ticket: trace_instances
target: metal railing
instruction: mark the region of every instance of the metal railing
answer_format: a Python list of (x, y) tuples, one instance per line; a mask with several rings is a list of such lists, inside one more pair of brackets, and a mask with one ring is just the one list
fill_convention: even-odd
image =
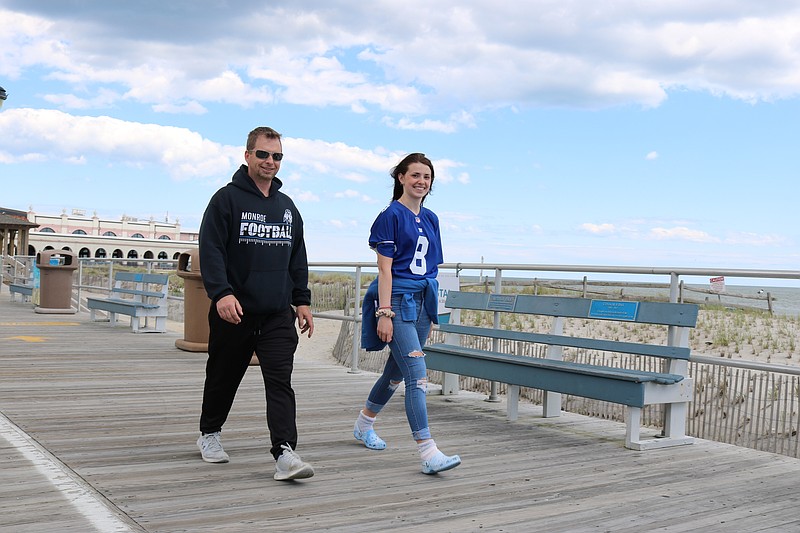
[[(690, 359), (690, 374), (695, 378), (695, 392), (688, 423), (689, 432), (694, 436), (800, 457), (800, 367), (734, 359), (710, 357), (694, 353)], [(599, 277), (645, 276), (665, 280), (647, 285), (666, 290), (668, 301), (677, 302), (683, 299), (685, 278), (720, 276), (734, 278), (784, 280), (794, 283), (800, 279), (800, 271), (727, 269), (524, 264), (449, 263), (441, 266), (440, 271), (460, 274), (463, 283), (480, 284), (488, 291), (500, 292), (523, 279), (529, 284), (545, 286), (549, 276), (569, 274), (574, 276), (558, 280), (562, 284), (569, 282), (585, 296), (608, 282)], [(314, 317), (343, 321), (343, 330), (336, 350), (348, 360), (339, 360), (353, 372), (359, 372), (366, 357), (366, 370), (380, 371), (386, 354), (360, 351), (361, 299), (367, 277), (377, 275), (376, 263), (342, 262), (311, 262), (308, 267), (315, 273), (345, 273), (350, 286), (348, 301), (344, 308), (315, 311)], [(114, 269), (137, 267), (148, 271), (174, 268), (174, 261), (131, 259), (101, 260), (80, 258), (75, 289), (80, 303), (82, 291), (110, 291)], [(622, 414), (615, 405), (601, 405), (565, 395), (564, 406), (567, 410), (614, 419), (621, 419)], [(487, 392), (491, 399), (504, 391), (504, 386), (470, 378), (462, 378), (462, 387)], [(22, 278), (27, 275), (22, 265), (29, 265), (32, 258), (18, 257), (4, 261), (3, 275)], [(100, 265), (108, 284), (98, 285), (86, 281), (87, 273)], [(643, 415), (644, 422), (657, 427), (661, 420), (658, 406), (653, 406), (652, 413)], [(538, 402), (539, 391), (530, 390), (526, 397)], [(617, 364), (641, 364), (634, 361), (625, 361)], [(598, 275), (598, 280), (590, 280), (588, 275)]]
[[(800, 458), (800, 367), (714, 357), (693, 354), (690, 359), (690, 373), (696, 384), (687, 427), (693, 436), (710, 439)], [(608, 283), (602, 281), (593, 286), (587, 274), (663, 277), (667, 281), (647, 285), (662, 288), (670, 302), (681, 302), (686, 294), (685, 277), (719, 277), (784, 280), (792, 283), (800, 279), (800, 271), (683, 268), (613, 267), (574, 265), (529, 265), (469, 263), (443, 264), (440, 270), (473, 275), (486, 291), (500, 292), (520, 278), (510, 278), (514, 273), (524, 273), (530, 285), (546, 286), (540, 277), (557, 273), (579, 274), (580, 279), (571, 279), (572, 286), (578, 286), (581, 296), (601, 293), (597, 287)], [(319, 313), (314, 315), (353, 323), (349, 341), (337, 343), (337, 350), (349, 359), (339, 361), (350, 367), (350, 372), (357, 372), (361, 369), (380, 372), (387, 354), (359, 350), (360, 324), (360, 297), (352, 303), (352, 315), (345, 311), (345, 316), (329, 313)], [(619, 405), (572, 396), (563, 395), (564, 407), (568, 411), (622, 421), (624, 411)], [(375, 265), (370, 263), (311, 263), (311, 268), (351, 269), (356, 287), (363, 289), (361, 281), (366, 272), (376, 272)], [(505, 386), (484, 380), (460, 377), (461, 388), (486, 392), (488, 401), (505, 392)], [(631, 357), (611, 362), (602, 354), (582, 353), (579, 360), (599, 364), (639, 366), (659, 364)], [(649, 406), (643, 414), (644, 423), (659, 429), (663, 419), (661, 405)], [(522, 394), (533, 402), (541, 403), (541, 391), (531, 389)], [(768, 294), (762, 298), (767, 311), (772, 312), (771, 301)], [(520, 350), (519, 344), (500, 348), (507, 351)], [(532, 346), (529, 355), (537, 355)], [(487, 271), (494, 276), (483, 276)], [(673, 329), (668, 335), (677, 334)]]

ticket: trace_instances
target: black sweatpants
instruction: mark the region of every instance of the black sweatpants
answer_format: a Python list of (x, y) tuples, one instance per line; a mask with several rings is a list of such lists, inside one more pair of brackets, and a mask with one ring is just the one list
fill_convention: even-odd
[(291, 385), (294, 355), (298, 344), (298, 334), (294, 323), (295, 315), (290, 307), (284, 312), (263, 316), (251, 316), (246, 313), (239, 324), (234, 325), (220, 318), (213, 304), (208, 314), (210, 328), (206, 374), (200, 423), (200, 432), (207, 433), (221, 431), (230, 411), (237, 391), (255, 351), (258, 358), (265, 388), (267, 424), (272, 446), (270, 452), (277, 459), (283, 451), (280, 445), (289, 444), (294, 450), (297, 443), (296, 412), (295, 395)]

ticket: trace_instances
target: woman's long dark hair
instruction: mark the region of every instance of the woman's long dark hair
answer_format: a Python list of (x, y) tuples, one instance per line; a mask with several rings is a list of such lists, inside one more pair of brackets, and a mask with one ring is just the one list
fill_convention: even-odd
[(399, 179), (399, 174), (406, 174), (411, 163), (420, 163), (429, 167), (431, 175), (431, 185), (428, 195), (432, 190), (435, 174), (432, 162), (422, 153), (413, 153), (408, 155), (396, 166), (391, 170), (390, 174), (394, 180), (393, 196), (392, 200), (397, 200), (403, 195), (403, 186)]

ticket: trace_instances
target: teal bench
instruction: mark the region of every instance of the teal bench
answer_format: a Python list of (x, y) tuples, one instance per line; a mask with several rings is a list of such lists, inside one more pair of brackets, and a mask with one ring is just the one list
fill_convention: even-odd
[[(691, 304), (602, 300), (545, 296), (494, 294), (449, 291), (444, 305), (452, 310), (469, 310), (502, 313), (521, 313), (552, 317), (549, 334), (499, 329), (499, 319), (494, 320), (495, 327), (480, 327), (441, 323), (437, 328), (446, 334), (445, 343), (428, 344), (424, 349), (428, 368), (452, 374), (470, 376), (508, 384), (508, 418), (516, 421), (520, 386), (544, 390), (543, 417), (560, 416), (562, 393), (626, 405), (626, 448), (637, 450), (689, 444), (694, 440), (685, 434), (688, 403), (692, 399), (693, 381), (688, 375), (688, 333), (697, 324), (698, 306)], [(573, 318), (621, 321), (666, 326), (666, 344), (647, 344), (563, 335), (564, 320)], [(664, 361), (661, 372), (603, 366), (562, 360), (564, 347), (605, 352), (625, 353), (659, 358)], [(665, 404), (665, 433), (658, 438), (644, 439), (640, 437), (641, 408), (653, 404)], [(545, 358), (498, 352), (500, 340), (534, 343), (547, 346)], [(467, 335), (492, 339), (492, 351), (462, 346), (461, 336)]]
[[(165, 332), (168, 309), (168, 275), (162, 274), (151, 274), (127, 272), (117, 272), (114, 277), (114, 285), (108, 298), (87, 297), (87, 307), (90, 311), (90, 320), (97, 322), (96, 311), (105, 311), (108, 316), (107, 320), (112, 326), (116, 325), (117, 315), (126, 315), (131, 317), (130, 325), (134, 333), (147, 332)], [(148, 326), (149, 319), (154, 319), (155, 325)], [(143, 317), (145, 327), (140, 327), (140, 321)]]
[(32, 283), (9, 283), (9, 289), (12, 302), (16, 301), (16, 295), (19, 294), (22, 302), (26, 302), (31, 301), (33, 292), (33, 287)]

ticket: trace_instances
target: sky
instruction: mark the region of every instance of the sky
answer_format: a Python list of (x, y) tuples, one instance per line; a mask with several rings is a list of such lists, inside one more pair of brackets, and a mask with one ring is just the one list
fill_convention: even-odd
[(310, 261), (374, 261), (366, 242), (373, 219), (392, 199), (391, 169), (408, 152), (424, 152), (435, 163), (435, 183), (425, 205), (439, 215), (447, 263), (555, 264), (799, 270), (800, 226), (797, 222), (800, 165), (800, 4), (795, 0), (609, 0), (431, 1), (295, 0), (291, 2), (196, 0), (117, 2), (102, 0), (0, 0), (0, 84), (9, 94), (0, 111), (0, 206), (51, 215), (76, 209), (117, 221), (122, 215), (180, 222), (184, 230), (197, 230), (209, 199), (242, 164), (247, 133), (256, 126), (271, 126), (283, 134), (284, 158), (279, 176), (302, 213)]

